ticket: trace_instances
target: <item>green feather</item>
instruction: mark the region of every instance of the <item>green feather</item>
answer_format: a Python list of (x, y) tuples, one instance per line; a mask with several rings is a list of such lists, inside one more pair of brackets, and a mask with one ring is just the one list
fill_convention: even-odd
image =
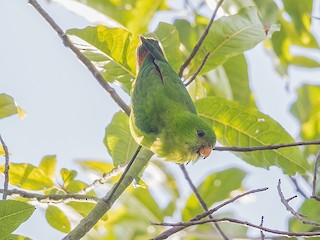
[[(169, 160), (181, 163), (199, 158), (199, 149), (205, 146), (209, 146), (213, 147), (215, 143), (215, 136), (213, 131), (203, 120), (198, 117), (194, 104), (188, 92), (179, 77), (166, 60), (157, 41), (153, 39), (141, 38), (142, 44), (138, 49), (138, 56), (139, 72), (137, 78), (134, 83), (133, 90), (131, 95), (132, 107), (130, 118), (130, 128), (133, 136), (138, 143), (148, 148), (159, 156)], [(205, 132), (205, 136), (200, 138), (197, 132), (201, 130)]]

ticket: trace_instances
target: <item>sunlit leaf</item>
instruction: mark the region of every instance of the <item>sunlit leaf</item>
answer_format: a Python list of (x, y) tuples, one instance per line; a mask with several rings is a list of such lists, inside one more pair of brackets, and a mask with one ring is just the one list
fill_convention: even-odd
[[(271, 145), (287, 143), (291, 143), (295, 141), (275, 120), (253, 108), (249, 108), (232, 101), (217, 97), (209, 97), (196, 101), (196, 105), (199, 115), (205, 119), (211, 124), (216, 133), (219, 142), (226, 146), (235, 146), (239, 147), (260, 146)], [(285, 148), (274, 150), (247, 152), (235, 152), (235, 154), (247, 162), (255, 166), (266, 168), (273, 166), (277, 166), (281, 168), (284, 173), (292, 175), (298, 172), (304, 174), (306, 170), (310, 170), (308, 163), (305, 159), (301, 157), (301, 153), (297, 147), (293, 148)]]
[(224, 63), (228, 59), (254, 47), (257, 44), (267, 38), (266, 34), (257, 14), (257, 9), (254, 7), (248, 7), (240, 10), (238, 14), (226, 17), (223, 17), (213, 23), (210, 31), (199, 50), (194, 59), (192, 60), (189, 72), (194, 73), (199, 67), (205, 55), (210, 51), (210, 56), (200, 73), (203, 74), (216, 67)]
[(297, 66), (311, 68), (318, 68), (320, 67), (320, 63), (317, 61), (308, 57), (304, 56), (293, 56), (291, 59), (290, 63)]
[(2, 118), (10, 116), (17, 113), (17, 108), (14, 99), (10, 96), (6, 94), (0, 94), (0, 118)]
[(54, 180), (56, 171), (56, 166), (57, 160), (55, 155), (48, 155), (43, 157), (40, 163), (39, 168), (43, 170), (45, 174), (53, 180)]
[(300, 135), (303, 140), (314, 140), (320, 138), (320, 86), (310, 85), (306, 84), (302, 86), (297, 90), (298, 97), (291, 107), (291, 111), (293, 114), (301, 124), (301, 133)]
[(167, 59), (173, 69), (174, 69), (177, 73), (182, 63), (182, 57), (180, 49), (180, 43), (178, 31), (176, 29), (173, 25), (166, 23), (160, 22), (156, 30), (153, 32), (147, 35), (148, 37), (152, 37), (160, 41)]
[(113, 160), (115, 166), (125, 163), (129, 162), (132, 157), (137, 149), (138, 145), (132, 137), (129, 128), (129, 118), (124, 112), (120, 111), (121, 112), (116, 113), (113, 118), (111, 123), (107, 126), (104, 141), (105, 146), (106, 146), (109, 153)]
[(117, 81), (128, 93), (131, 88), (131, 80), (136, 76), (136, 60), (135, 53), (139, 40), (137, 36), (130, 33), (126, 30), (119, 28), (110, 28), (100, 25), (96, 27), (88, 27), (84, 29), (71, 29), (67, 31), (67, 33), (78, 48), (82, 50), (86, 57), (93, 63), (103, 76), (106, 81), (111, 82)]
[[(245, 174), (241, 169), (232, 168), (221, 172), (210, 174), (200, 185), (197, 189), (199, 193), (207, 205), (209, 207), (215, 203), (224, 200), (230, 196), (231, 191), (239, 189), (245, 176)], [(203, 209), (200, 204), (198, 200), (194, 194), (191, 194), (186, 203), (186, 205), (182, 212), (183, 218), (186, 221), (203, 212)]]
[(49, 206), (46, 211), (46, 218), (49, 224), (56, 229), (62, 232), (66, 233), (70, 232), (70, 223), (67, 217), (64, 212), (57, 207), (55, 206)]
[(70, 182), (74, 180), (77, 175), (77, 171), (73, 170), (69, 170), (65, 168), (63, 168), (60, 170), (60, 174), (65, 186), (69, 185)]
[(76, 162), (79, 164), (80, 164), (80, 166), (87, 170), (92, 170), (98, 173), (107, 173), (114, 169), (114, 165), (110, 163), (104, 161), (90, 160), (81, 160)]
[[(26, 163), (10, 163), (10, 165), (9, 184), (20, 187), (21, 188), (29, 190), (43, 190), (49, 188), (53, 186), (53, 182), (52, 181), (43, 170), (30, 164)], [(0, 172), (3, 172), (5, 166), (1, 165), (0, 166)]]
[(30, 204), (13, 200), (1, 200), (0, 203), (0, 233), (1, 233), (0, 239), (2, 239), (1, 237), (5, 237), (11, 233), (16, 229), (31, 216), (35, 209), (34, 206), (30, 205)]
[(145, 0), (138, 0), (134, 1), (128, 0), (117, 1), (111, 0), (89, 0), (84, 2), (79, 0), (76, 0), (79, 2), (98, 11), (114, 20), (122, 25), (127, 28), (130, 32), (137, 33), (142, 33), (146, 31), (149, 23), (155, 12), (161, 9), (166, 9), (165, 0), (157, 0), (153, 1)]
[(20, 235), (14, 234), (10, 234), (5, 236), (0, 236), (0, 240), (31, 240), (33, 239)]

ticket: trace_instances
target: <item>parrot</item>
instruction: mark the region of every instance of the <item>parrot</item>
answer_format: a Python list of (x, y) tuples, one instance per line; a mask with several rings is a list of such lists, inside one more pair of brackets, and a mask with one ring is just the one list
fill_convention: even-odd
[(136, 51), (137, 71), (137, 76), (133, 83), (131, 94), (131, 110), (129, 118), (129, 125), (131, 134), (136, 142), (140, 145), (148, 149), (164, 160), (171, 161), (180, 164), (187, 163), (191, 161), (195, 161), (202, 157), (205, 158), (209, 156), (216, 143), (216, 136), (212, 128), (202, 119), (198, 115), (194, 104), (186, 88), (180, 78), (167, 61), (160, 46), (158, 41), (152, 38), (146, 38), (140, 37), (141, 42), (138, 46)]

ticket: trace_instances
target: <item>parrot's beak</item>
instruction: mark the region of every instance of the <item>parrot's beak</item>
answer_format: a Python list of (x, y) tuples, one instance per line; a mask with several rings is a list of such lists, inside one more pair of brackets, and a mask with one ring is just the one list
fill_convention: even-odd
[(210, 146), (203, 146), (199, 149), (199, 153), (204, 159), (208, 157), (210, 154), (212, 150), (212, 147)]

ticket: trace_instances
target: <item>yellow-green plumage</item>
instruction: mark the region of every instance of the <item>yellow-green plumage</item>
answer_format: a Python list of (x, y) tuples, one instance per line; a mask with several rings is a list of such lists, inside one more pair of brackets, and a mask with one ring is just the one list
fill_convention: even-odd
[(207, 158), (215, 144), (216, 138), (212, 128), (198, 116), (194, 105), (187, 90), (176, 73), (165, 59), (159, 46), (157, 40), (141, 38), (142, 43), (137, 50), (137, 56), (139, 71), (133, 87), (131, 96), (132, 106), (132, 110), (130, 116), (130, 129), (133, 137), (139, 144), (149, 149), (162, 158), (179, 163), (188, 162), (192, 160), (196, 160), (202, 155)]

